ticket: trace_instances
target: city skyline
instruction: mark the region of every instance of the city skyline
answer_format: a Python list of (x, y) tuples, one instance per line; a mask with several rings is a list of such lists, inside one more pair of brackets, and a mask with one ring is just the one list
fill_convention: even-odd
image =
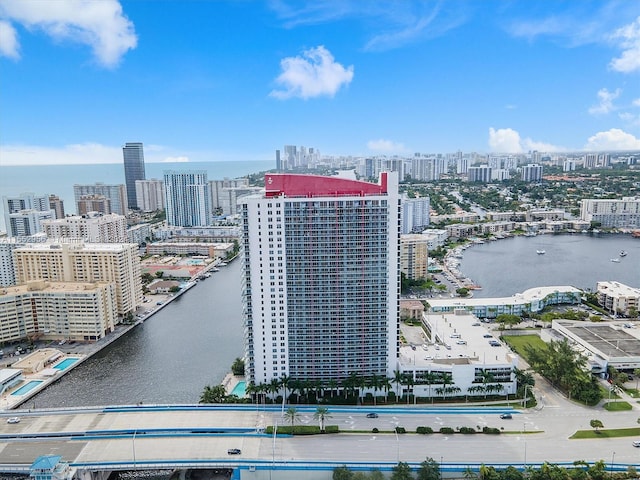
[(106, 0), (97, 2), (59, 0), (45, 5), (32, 1), (0, 0), (1, 121), (0, 165), (121, 163), (123, 143), (132, 139), (144, 142), (147, 163), (274, 159), (276, 150), (287, 144), (315, 146), (322, 154), (364, 156), (463, 151), (507, 153), (640, 149), (640, 7), (632, 0), (568, 2), (449, 2), (413, 1), (391, 3), (346, 1), (300, 2), (273, 1), (163, 2), (161, 9), (148, 2)]

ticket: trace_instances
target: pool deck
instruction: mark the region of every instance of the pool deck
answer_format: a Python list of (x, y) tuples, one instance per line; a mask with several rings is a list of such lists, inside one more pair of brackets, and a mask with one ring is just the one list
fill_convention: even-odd
[(227, 395), (230, 395), (238, 384), (239, 383), (245, 381), (245, 376), (238, 376), (231, 374), (233, 373), (229, 373), (223, 378), (222, 384), (224, 387)]

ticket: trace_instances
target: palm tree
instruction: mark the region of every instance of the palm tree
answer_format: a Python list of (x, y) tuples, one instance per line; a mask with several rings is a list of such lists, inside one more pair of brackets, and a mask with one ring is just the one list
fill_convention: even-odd
[(431, 391), (432, 385), (436, 383), (438, 379), (438, 376), (434, 373), (430, 371), (424, 375), (424, 379), (428, 385), (428, 395), (431, 399), (432, 397), (432, 393)]
[(283, 389), (283, 402), (286, 403), (287, 401), (287, 392), (288, 386), (290, 379), (290, 377), (285, 374), (283, 374), (280, 378), (280, 383)]
[(273, 378), (268, 385), (269, 393), (273, 394), (273, 400), (275, 401), (276, 396), (279, 391), (281, 386), (281, 382), (277, 378)]
[(494, 377), (493, 373), (492, 373), (485, 369), (482, 369), (481, 372), (482, 382), (485, 389), (485, 400), (487, 397), (487, 391), (489, 390), (487, 387), (487, 383), (493, 381)]
[(391, 381), (392, 380), (387, 377), (383, 377), (381, 380), (381, 387), (385, 392), (385, 403), (388, 403), (388, 394), (392, 387), (391, 385)]
[(320, 420), (319, 421), (320, 430), (323, 434), (325, 430), (325, 423), (324, 423), (326, 418), (331, 418), (331, 415), (329, 413), (329, 408), (325, 407), (318, 406), (315, 413), (314, 414), (314, 419)]
[(369, 381), (369, 385), (373, 389), (373, 393), (374, 407), (376, 404), (376, 396), (377, 392), (381, 387), (381, 383), (382, 379), (378, 375), (374, 374), (370, 377)]
[(399, 387), (400, 384), (402, 384), (404, 378), (404, 374), (399, 370), (395, 370), (394, 372), (394, 376), (393, 381), (396, 385), (396, 395), (398, 399), (400, 398)]
[(446, 399), (447, 387), (449, 385), (453, 384), (453, 381), (452, 374), (448, 372), (444, 372), (441, 378), (441, 382), (443, 386), (444, 399)]
[(334, 378), (332, 378), (327, 381), (327, 385), (331, 392), (331, 398), (333, 398), (335, 390), (336, 390), (338, 386), (338, 381)]
[(286, 411), (284, 415), (285, 418), (291, 422), (291, 432), (293, 435), (294, 431), (294, 426), (299, 417), (299, 413), (295, 407), (289, 407)]

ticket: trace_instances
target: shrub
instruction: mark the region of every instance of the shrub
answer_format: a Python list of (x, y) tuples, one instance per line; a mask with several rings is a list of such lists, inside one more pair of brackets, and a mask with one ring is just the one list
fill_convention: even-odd
[(459, 429), (459, 433), (466, 434), (475, 434), (476, 432), (474, 428), (470, 427), (460, 427)]
[(433, 429), (431, 427), (425, 426), (420, 426), (416, 428), (416, 433), (421, 434), (431, 434), (433, 433)]
[(339, 426), (337, 425), (329, 425), (325, 427), (325, 433), (331, 434), (338, 433), (339, 433)]
[(396, 433), (401, 434), (402, 434), (406, 433), (406, 429), (403, 427), (397, 426), (395, 429)]
[(379, 433), (379, 429), (375, 427), (372, 429), (372, 433)]
[(483, 426), (482, 432), (486, 434), (501, 434), (500, 429), (496, 428), (489, 427), (485, 426), (484, 428)]
[(439, 431), (440, 433), (445, 434), (454, 434), (455, 432), (453, 428), (451, 427), (441, 427)]

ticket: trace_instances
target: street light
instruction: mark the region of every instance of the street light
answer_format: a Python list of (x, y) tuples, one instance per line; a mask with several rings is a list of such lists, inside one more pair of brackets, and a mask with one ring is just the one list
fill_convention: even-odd
[(612, 454), (612, 458), (610, 468), (610, 476), (613, 477), (613, 468), (615, 456), (615, 451), (613, 451)]
[(137, 428), (134, 432), (132, 439), (133, 460), (133, 465), (135, 471), (136, 468), (136, 458), (135, 443), (135, 439), (137, 431)]
[(396, 438), (397, 446), (397, 463), (399, 463), (400, 462), (399, 457), (400, 457), (399, 438), (397, 429), (397, 425), (396, 428), (394, 430)]

